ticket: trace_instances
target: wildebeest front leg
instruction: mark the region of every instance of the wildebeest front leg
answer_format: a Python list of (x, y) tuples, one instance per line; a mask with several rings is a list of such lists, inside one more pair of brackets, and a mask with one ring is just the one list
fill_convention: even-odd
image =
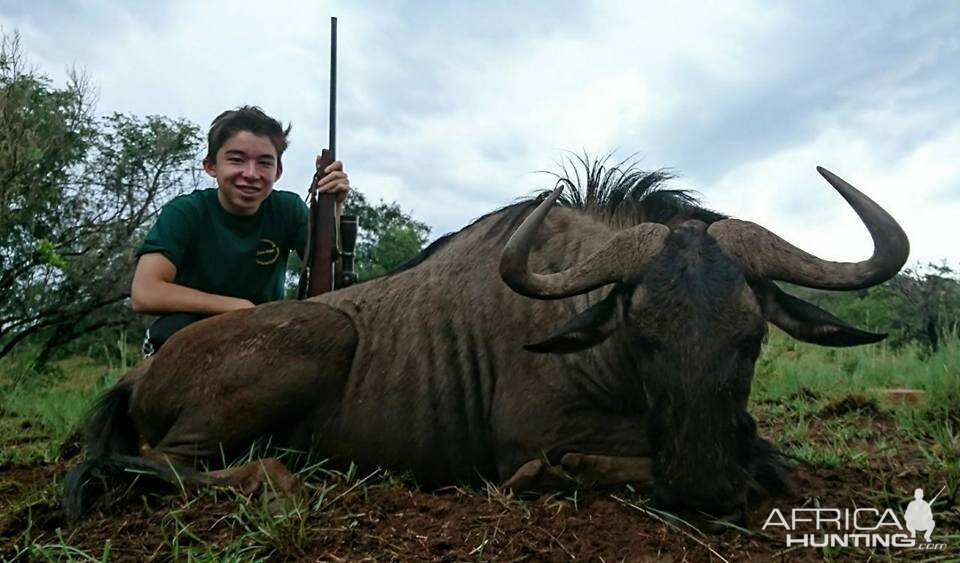
[(651, 457), (623, 457), (591, 454), (575, 453), (571, 452), (564, 455), (561, 461), (561, 466), (581, 483), (590, 486), (608, 486), (626, 484), (634, 484), (646, 487), (653, 484), (652, 461)]
[(625, 457), (578, 453), (571, 452), (564, 455), (559, 466), (551, 466), (541, 459), (534, 459), (524, 464), (508, 479), (500, 487), (518, 491), (536, 489), (564, 488), (574, 485), (591, 487), (630, 484), (646, 487), (653, 485), (652, 460), (648, 457)]
[[(525, 405), (524, 424), (511, 424), (502, 426), (501, 441), (505, 454), (499, 461), (503, 486), (514, 490), (564, 488), (575, 486), (612, 486), (626, 484), (645, 486), (652, 484), (652, 452), (642, 418), (597, 410), (581, 410), (574, 416), (555, 414), (564, 411), (562, 407), (551, 407), (551, 401), (545, 401), (534, 410)], [(562, 405), (564, 400), (574, 400), (563, 396), (555, 401)]]

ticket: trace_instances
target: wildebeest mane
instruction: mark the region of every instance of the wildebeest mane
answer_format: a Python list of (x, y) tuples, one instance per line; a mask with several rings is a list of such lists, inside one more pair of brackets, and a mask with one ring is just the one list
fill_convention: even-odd
[[(561, 165), (561, 173), (552, 173), (557, 179), (557, 184), (568, 186), (557, 203), (561, 206), (578, 208), (605, 218), (620, 220), (630, 225), (646, 222), (669, 223), (679, 218), (686, 219), (695, 218), (709, 223), (726, 217), (703, 208), (692, 191), (677, 189), (668, 189), (665, 185), (676, 177), (670, 169), (663, 169), (650, 171), (639, 168), (636, 161), (630, 158), (611, 164), (610, 154), (592, 161), (586, 155), (567, 158)], [(540, 201), (550, 193), (548, 189), (537, 196), (536, 201)]]
[[(557, 202), (558, 206), (579, 209), (604, 219), (630, 226), (645, 222), (653, 222), (672, 225), (687, 219), (697, 219), (709, 224), (727, 216), (701, 207), (698, 198), (689, 190), (666, 188), (666, 183), (676, 177), (668, 168), (651, 171), (640, 169), (633, 157), (611, 164), (609, 154), (592, 160), (586, 155), (570, 156), (560, 163), (560, 172), (539, 171), (556, 177), (555, 186), (563, 184), (567, 188)], [(487, 237), (502, 243), (513, 233), (522, 221), (553, 190), (543, 189), (532, 195), (481, 216), (459, 231), (444, 235), (406, 262), (384, 275), (396, 274), (412, 268), (423, 262), (441, 249), (454, 238), (490, 217), (500, 215), (487, 231)]]

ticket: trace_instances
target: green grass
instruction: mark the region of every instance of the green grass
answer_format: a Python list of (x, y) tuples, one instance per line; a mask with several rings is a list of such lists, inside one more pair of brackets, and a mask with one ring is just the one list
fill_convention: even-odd
[(50, 562), (71, 561), (104, 562), (110, 561), (111, 543), (108, 539), (102, 549), (99, 558), (87, 551), (70, 545), (69, 539), (65, 537), (63, 531), (58, 529), (54, 538), (47, 538), (34, 542), (30, 536), (30, 530), (28, 529), (19, 545), (15, 545), (13, 552), (14, 560), (46, 561)]
[(799, 395), (808, 390), (822, 396), (838, 397), (854, 393), (868, 394), (870, 390), (880, 388), (908, 388), (924, 390), (927, 394), (925, 401), (928, 407), (948, 407), (952, 410), (960, 401), (960, 338), (950, 339), (933, 355), (926, 355), (918, 347), (908, 346), (894, 351), (883, 344), (848, 348), (824, 348), (795, 341), (778, 330), (772, 330), (757, 365), (753, 394), (753, 401), (776, 401)]
[(39, 370), (27, 357), (6, 358), (0, 362), (0, 445), (0, 463), (50, 463), (59, 457), (61, 448), (78, 430), (85, 416), (96, 397), (115, 382), (129, 367), (129, 354), (124, 341), (118, 342), (118, 353), (105, 364), (86, 357), (75, 357), (55, 362)]
[[(775, 417), (788, 415), (787, 424), (801, 424), (803, 417), (816, 416), (830, 404), (851, 397), (888, 411), (895, 417), (899, 426), (916, 434), (931, 435), (942, 430), (946, 423), (960, 429), (960, 338), (952, 338), (935, 353), (927, 354), (917, 347), (894, 349), (881, 345), (846, 348), (824, 348), (797, 342), (776, 329), (769, 336), (756, 369), (751, 400), (762, 411)], [(925, 393), (918, 405), (884, 405), (878, 393), (885, 389), (916, 389)]]

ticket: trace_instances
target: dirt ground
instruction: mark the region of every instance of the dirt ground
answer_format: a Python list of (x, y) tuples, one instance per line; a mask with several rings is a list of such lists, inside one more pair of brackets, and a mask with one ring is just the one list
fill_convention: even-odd
[[(938, 541), (951, 541), (944, 550), (932, 553), (902, 548), (855, 549), (787, 548), (781, 529), (760, 530), (774, 506), (786, 513), (799, 507), (891, 507), (899, 518), (903, 512), (903, 500), (917, 487), (940, 481), (940, 476), (930, 475), (918, 444), (904, 440), (894, 449), (870, 450), (871, 443), (860, 444), (870, 455), (866, 463), (828, 468), (797, 464), (795, 494), (754, 505), (744, 529), (701, 534), (636, 503), (639, 495), (627, 490), (556, 495), (520, 500), (489, 492), (452, 489), (431, 495), (389, 480), (360, 487), (346, 483), (333, 486), (321, 510), (305, 510), (295, 526), (274, 530), (267, 521), (251, 533), (251, 520), (237, 518), (237, 498), (228, 494), (201, 494), (188, 503), (176, 495), (145, 495), (133, 492), (93, 511), (77, 528), (57, 538), (56, 529), (65, 527), (56, 492), (51, 486), (76, 459), (54, 465), (0, 467), (0, 558), (9, 559), (28, 526), (34, 542), (65, 542), (99, 558), (106, 540), (110, 539), (110, 561), (170, 560), (192, 545), (225, 546), (245, 536), (252, 542), (269, 542), (274, 549), (271, 560), (521, 561), (597, 560), (602, 561), (781, 561), (943, 559), (960, 558), (960, 512), (950, 497), (934, 506)], [(892, 421), (882, 413), (851, 411), (841, 405), (835, 412), (824, 411), (826, 417), (857, 416), (859, 421), (890, 432)], [(189, 533), (176, 533), (184, 523), (189, 524)], [(819, 422), (810, 427), (816, 441)], [(776, 423), (763, 425), (776, 435)]]

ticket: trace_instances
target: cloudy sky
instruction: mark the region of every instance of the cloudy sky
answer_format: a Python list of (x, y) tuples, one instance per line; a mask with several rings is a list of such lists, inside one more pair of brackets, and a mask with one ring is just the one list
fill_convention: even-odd
[(873, 197), (901, 222), (912, 242), (911, 262), (946, 259), (953, 268), (960, 266), (960, 235), (949, 234), (960, 222), (960, 8), (956, 2), (782, 2), (729, 0), (721, 3), (528, 1), (524, 2), (392, 2), (106, 1), (0, 0), (0, 27), (19, 31), (28, 60), (60, 83), (71, 65), (85, 70), (99, 90), (99, 110), (184, 117), (205, 126), (220, 110), (253, 103), (294, 126), (281, 188), (303, 192), (311, 176), (313, 155), (327, 144), (329, 16), (339, 17), (338, 156), (346, 163), (353, 185), (372, 197), (396, 201), (440, 235), (552, 182), (537, 170), (554, 170), (567, 151), (637, 157), (644, 168), (671, 168), (680, 175), (674, 186), (698, 190), (705, 206), (768, 226), (792, 242), (832, 260), (858, 260), (871, 254), (869, 236), (839, 196), (816, 174), (815, 165), (828, 167)]

